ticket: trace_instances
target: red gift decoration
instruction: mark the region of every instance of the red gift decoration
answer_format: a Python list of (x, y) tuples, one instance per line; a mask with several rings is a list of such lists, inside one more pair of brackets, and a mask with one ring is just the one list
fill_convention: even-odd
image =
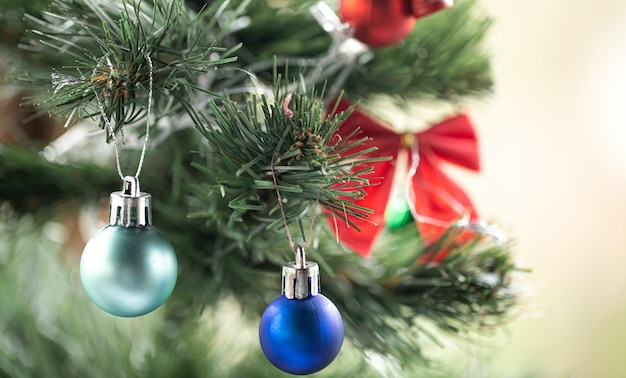
[(411, 11), (410, 3), (406, 0), (343, 0), (340, 2), (339, 13), (342, 21), (352, 25), (355, 32), (354, 37), (364, 43), (371, 47), (382, 47), (394, 44), (405, 38), (413, 28), (416, 20)]
[[(421, 236), (426, 243), (432, 243), (438, 240), (453, 223), (464, 217), (468, 217), (470, 222), (479, 218), (477, 213), (466, 193), (442, 171), (440, 165), (444, 161), (476, 171), (480, 171), (477, 140), (472, 124), (466, 115), (458, 115), (443, 121), (422, 132), (411, 134), (398, 134), (357, 107), (338, 129), (338, 135), (347, 135), (359, 128), (362, 134), (371, 138), (352, 152), (364, 150), (376, 146), (375, 156), (391, 156), (393, 160), (370, 163), (365, 166), (373, 167), (374, 175), (369, 180), (370, 185), (363, 188), (366, 193), (364, 199), (356, 201), (356, 205), (372, 209), (374, 213), (367, 219), (350, 218), (351, 226), (343, 219), (330, 220), (332, 228), (336, 231), (341, 242), (362, 256), (369, 256), (376, 241), (385, 226), (385, 212), (392, 190), (393, 178), (396, 173), (395, 161), (402, 149), (409, 149), (410, 163), (411, 168), (408, 173), (408, 193), (409, 205)], [(338, 103), (337, 112), (343, 112), (351, 106), (348, 102), (343, 100)], [(362, 165), (354, 168), (354, 170), (364, 169)]]
[(339, 13), (342, 21), (353, 26), (355, 38), (371, 47), (376, 48), (393, 45), (406, 37), (411, 31), (417, 19), (431, 14), (452, 6), (452, 0), (341, 0), (339, 7)]

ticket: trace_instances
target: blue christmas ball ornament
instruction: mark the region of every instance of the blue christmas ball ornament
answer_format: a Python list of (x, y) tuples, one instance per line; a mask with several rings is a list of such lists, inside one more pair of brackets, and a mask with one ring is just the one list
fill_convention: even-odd
[(80, 265), (80, 273), (83, 286), (91, 300), (104, 311), (123, 317), (134, 317), (146, 314), (158, 308), (169, 296), (173, 290), (177, 279), (178, 265), (173, 246), (161, 231), (150, 225), (143, 227), (126, 227), (115, 225), (110, 225), (103, 228), (89, 240), (82, 254)]
[(285, 265), (283, 269), (283, 294), (274, 300), (265, 310), (260, 321), (259, 336), (261, 347), (265, 355), (274, 366), (287, 373), (298, 375), (312, 374), (325, 368), (337, 357), (344, 339), (344, 328), (341, 315), (336, 306), (326, 297), (319, 293), (319, 269), (317, 263), (305, 263), (303, 250), (299, 247), (296, 261)]
[(178, 265), (173, 246), (164, 234), (151, 224), (151, 195), (139, 191), (138, 179), (134, 177), (125, 177), (125, 191), (111, 193), (110, 224), (98, 231), (86, 244), (80, 262), (80, 274), (83, 287), (92, 301), (103, 310), (119, 317), (134, 317), (146, 314), (154, 310), (164, 303), (173, 290), (177, 279)]
[(260, 343), (263, 351), (270, 362), (279, 369), (291, 374), (302, 375), (310, 374), (321, 370), (330, 364), (337, 356), (341, 348), (344, 337), (344, 330), (342, 318), (336, 306), (322, 294), (302, 299), (289, 299), (282, 295), (275, 299), (266, 309), (261, 319), (259, 330)]

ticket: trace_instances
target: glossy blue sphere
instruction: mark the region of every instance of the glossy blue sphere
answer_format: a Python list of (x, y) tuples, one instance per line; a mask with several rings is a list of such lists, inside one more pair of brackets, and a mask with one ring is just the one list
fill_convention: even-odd
[(302, 299), (288, 299), (283, 295), (275, 299), (267, 308), (262, 316), (259, 328), (259, 337), (262, 349), (269, 361), (279, 369), (291, 374), (302, 375), (311, 374), (321, 370), (330, 364), (337, 356), (341, 348), (344, 337), (344, 328), (341, 316), (335, 305), (325, 296), (319, 294)]
[(119, 317), (134, 317), (144, 315), (158, 308), (170, 295), (175, 285), (178, 271), (178, 265), (173, 246), (164, 234), (152, 225), (141, 227), (125, 227), (117, 225), (108, 225), (96, 233), (88, 242), (84, 249), (80, 263), (80, 274), (83, 287), (92, 301), (103, 310)]

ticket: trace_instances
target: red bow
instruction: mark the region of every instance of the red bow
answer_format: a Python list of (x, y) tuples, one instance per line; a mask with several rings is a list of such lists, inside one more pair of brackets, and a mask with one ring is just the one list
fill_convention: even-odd
[[(410, 168), (408, 180), (408, 193), (409, 205), (421, 236), (427, 244), (438, 240), (448, 229), (452, 223), (465, 216), (472, 220), (477, 219), (477, 213), (468, 196), (440, 168), (440, 164), (445, 161), (476, 171), (480, 170), (477, 141), (471, 122), (466, 115), (459, 115), (443, 121), (422, 132), (402, 135), (394, 132), (357, 107), (340, 127), (338, 134), (348, 135), (358, 127), (362, 133), (356, 137), (368, 136), (370, 139), (357, 148), (354, 152), (377, 146), (376, 156), (392, 156), (392, 160), (372, 163), (365, 165), (373, 167), (374, 177), (369, 178), (370, 185), (363, 188), (366, 193), (366, 197), (355, 204), (375, 210), (367, 219), (350, 218), (353, 228), (339, 218), (335, 220), (331, 219), (331, 227), (335, 229), (341, 242), (362, 256), (369, 256), (378, 237), (385, 227), (385, 212), (391, 193), (398, 155), (403, 148), (409, 149)], [(341, 100), (337, 108), (338, 113), (347, 110), (350, 106), (349, 102)], [(363, 164), (353, 169), (363, 169)]]

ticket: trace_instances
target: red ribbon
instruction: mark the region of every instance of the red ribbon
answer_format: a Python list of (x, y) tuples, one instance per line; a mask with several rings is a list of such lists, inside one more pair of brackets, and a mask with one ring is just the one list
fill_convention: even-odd
[[(374, 167), (372, 177), (368, 178), (370, 185), (363, 188), (366, 193), (364, 199), (356, 201), (357, 205), (372, 209), (375, 212), (366, 219), (349, 218), (354, 227), (350, 226), (343, 218), (330, 219), (331, 227), (336, 231), (341, 242), (362, 256), (369, 256), (375, 243), (385, 227), (385, 212), (392, 190), (393, 178), (396, 171), (396, 162), (400, 151), (404, 148), (408, 148), (411, 169), (408, 173), (408, 192), (409, 205), (421, 236), (426, 244), (434, 243), (446, 232), (453, 223), (464, 217), (469, 217), (470, 221), (478, 219), (476, 211), (466, 193), (442, 171), (440, 166), (444, 161), (475, 171), (480, 171), (477, 140), (475, 132), (467, 115), (458, 115), (443, 121), (422, 132), (411, 134), (398, 134), (357, 107), (338, 129), (338, 135), (348, 135), (358, 127), (361, 131), (357, 138), (367, 136), (371, 138), (352, 152), (356, 152), (372, 147), (378, 147), (377, 151), (365, 156), (391, 156), (392, 160), (372, 163), (355, 167), (354, 171), (367, 167)], [(343, 112), (351, 106), (348, 102), (343, 100), (338, 103), (337, 112)]]

